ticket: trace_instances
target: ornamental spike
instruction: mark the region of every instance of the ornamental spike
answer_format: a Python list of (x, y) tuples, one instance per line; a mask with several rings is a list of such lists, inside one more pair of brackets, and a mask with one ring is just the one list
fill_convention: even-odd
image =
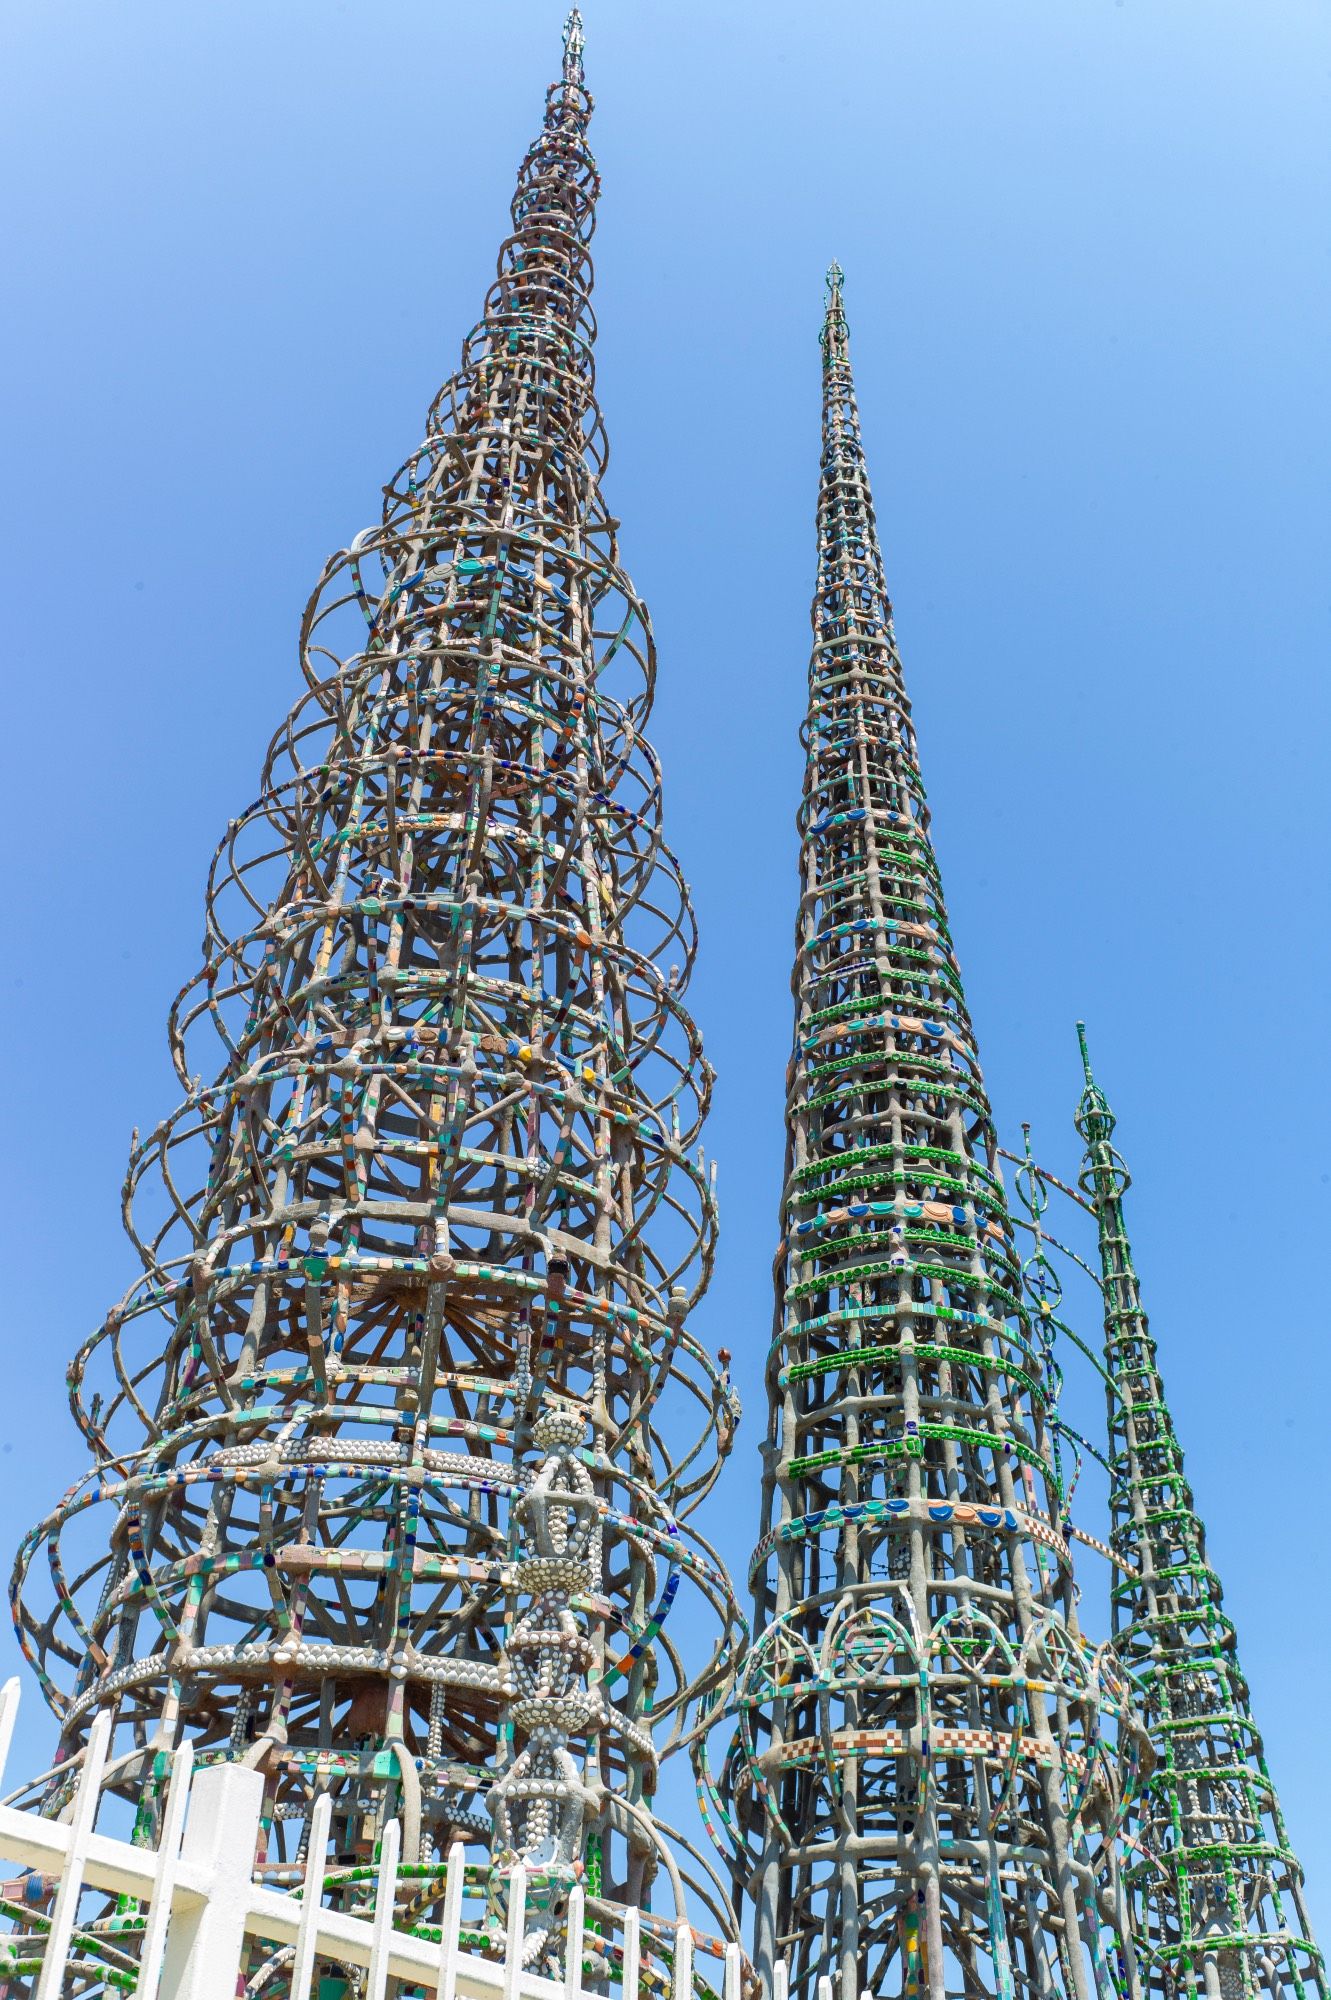
[(824, 366), (829, 368), (834, 362), (849, 363), (848, 335), (843, 302), (844, 272), (837, 260), (832, 261), (826, 275), (827, 296), (822, 339)]
[(1109, 1429), (1111, 1544), (1118, 1566), (1111, 1590), (1114, 1651), (1141, 1688), (1142, 1716), (1156, 1752), (1155, 1767), (1128, 1816), (1129, 1859), (1125, 1883), (1144, 1989), (1162, 2000), (1271, 2000), (1329, 1993), (1323, 1962), (1309, 1927), (1299, 1863), (1292, 1850), (1256, 1726), (1220, 1581), (1210, 1562), (1134, 1267), (1122, 1202), (1131, 1176), (1111, 1142), (1116, 1120), (1092, 1072), (1083, 1023), (1077, 1025), (1086, 1079), (1075, 1122), (1087, 1149), (1080, 1184), (1097, 1216), (1104, 1304)]
[(1086, 1085), (1093, 1088), (1094, 1080), (1088, 1046), (1085, 1022), (1077, 1021), (1076, 1026)]
[(582, 19), (579, 9), (573, 8), (566, 18), (563, 33), (563, 74), (565, 82), (579, 88), (583, 87), (585, 83), (583, 58), (585, 41)]
[(1085, 1088), (1078, 1115), (1085, 1120), (1096, 1120), (1094, 1130), (1107, 1138), (1112, 1134), (1116, 1122), (1102, 1091), (1096, 1083), (1090, 1057), (1085, 1022), (1078, 1021), (1076, 1025), (1084, 1076)]
[[(95, 1717), (111, 1718), (108, 1787), (136, 1813), (135, 1839), (157, 1840), (172, 1750), (189, 1739), (201, 1762), (243, 1760), (266, 1781), (261, 1881), (299, 1879), (314, 1804), (331, 1798), (334, 1907), (352, 1909), (388, 1821), (402, 1824), (402, 1924), (438, 1927), (450, 1849), (467, 1846), (468, 1933), (501, 1952), (510, 1882), (528, 1884), (522, 1967), (579, 1986), (584, 1966), (562, 1962), (572, 1886), (585, 1884), (597, 1980), (611, 1977), (628, 1908), (669, 1911), (641, 1940), (645, 1988), (669, 1990), (673, 1924), (687, 1919), (684, 1874), (650, 1809), (665, 1749), (688, 1744), (698, 1689), (723, 1697), (736, 1615), (728, 1579), (688, 1519), (711, 1485), (738, 1415), (732, 1390), (688, 1326), (712, 1267), (716, 1211), (694, 1162), (712, 1079), (684, 999), (696, 944), (687, 887), (660, 830), (660, 767), (646, 739), (656, 655), (646, 610), (621, 566), (600, 485), (606, 443), (594, 385), (591, 245), (598, 191), (575, 10), (541, 129), (526, 153), (484, 312), (374, 524), (330, 560), (302, 621), (303, 693), (273, 741), (255, 801), (228, 827), (208, 882), (205, 963), (173, 1004), (169, 1038), (183, 1085), (202, 1037), (215, 1081), (133, 1147), (124, 1199), (143, 1275), (75, 1359), (70, 1392), (95, 1468), (23, 1543), (14, 1587), (20, 1638), (61, 1721), (61, 1760), (46, 1803), (63, 1807)], [(74, 1965), (82, 1983), (132, 1983), (134, 1916), (81, 1903)], [(698, 1589), (720, 1623), (700, 1674), (663, 1633), (681, 1582)], [(254, 1995), (276, 1992), (283, 1964), (259, 1944), (241, 1972)]]
[(1113, 1739), (1120, 1698), (1079, 1629), (1056, 1448), (1053, 1378), (1025, 1301), (992, 1120), (948, 922), (886, 587), (859, 427), (839, 266), (832, 266), (823, 329), (823, 427), (795, 964), (796, 1020), (791, 1064), (761, 1538), (754, 1556), (755, 1634), (737, 1689), (738, 1732), (720, 1789), (737, 1845), (736, 1888), (755, 1898), (755, 1963), (771, 1991), (788, 1959), (791, 1994), (812, 2000), (826, 1979), (837, 1996), (992, 1994), (999, 2000), (1092, 2000), (1135, 1991), (1132, 1961), (1116, 1926), (1111, 1834), (1120, 1804)]

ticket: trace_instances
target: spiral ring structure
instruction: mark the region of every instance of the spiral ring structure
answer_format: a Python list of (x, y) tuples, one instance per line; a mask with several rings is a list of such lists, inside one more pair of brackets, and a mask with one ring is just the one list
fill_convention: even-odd
[[(479, 1850), (486, 1936), (500, 1935), (505, 1871), (520, 1859), (534, 1884), (529, 1963), (555, 1964), (560, 1893), (579, 1878), (609, 1966), (611, 1905), (651, 1906), (654, 1877), (682, 1897), (683, 1877), (650, 1815), (662, 1755), (692, 1737), (694, 1704), (721, 1689), (739, 1622), (725, 1570), (688, 1522), (728, 1449), (738, 1409), (732, 1389), (687, 1326), (712, 1265), (716, 1207), (697, 1143), (712, 1081), (684, 996), (696, 942), (686, 883), (661, 831), (661, 773), (644, 733), (656, 663), (647, 613), (624, 572), (600, 487), (608, 450), (594, 389), (591, 239), (598, 188), (576, 14), (540, 133), (524, 158), (494, 284), (418, 448), (385, 490), (382, 520), (329, 562), (301, 625), (305, 691), (272, 742), (257, 799), (226, 829), (209, 877), (203, 966), (172, 1005), (169, 1038), (185, 1101), (131, 1151), (123, 1213), (144, 1273), (72, 1363), (71, 1397), (94, 1467), (22, 1544), (13, 1589), (20, 1640), (61, 1720), (63, 1758), (76, 1756), (96, 1709), (115, 1716), (110, 1782), (153, 1834), (168, 1750), (188, 1733), (201, 1761), (242, 1758), (267, 1776), (267, 1874), (286, 1879), (316, 1796), (331, 1791), (339, 1859), (364, 1858), (387, 1814), (401, 1815), (415, 1917), (427, 1922), (450, 1842)], [(669, 1613), (683, 1583), (715, 1616), (692, 1667), (671, 1641)], [(666, 1976), (646, 1949), (644, 1983)]]
[(1131, 1177), (1113, 1142), (1116, 1119), (1092, 1073), (1083, 1029), (1079, 1028), (1086, 1081), (1075, 1122), (1086, 1148), (1080, 1186), (1098, 1220), (1105, 1315), (1105, 1361), (1109, 1385), (1110, 1543), (1116, 1560), (1111, 1619), (1116, 1656), (1141, 1689), (1141, 1712), (1156, 1752), (1154, 1767), (1127, 1820), (1129, 1852), (1125, 1875), (1144, 1988), (1162, 2000), (1315, 2000), (1327, 2000), (1329, 1982), (1306, 1908), (1302, 1870), (1289, 1837), (1254, 1716), (1220, 1580), (1212, 1566), (1141, 1295), (1123, 1208)]
[(840, 271), (833, 266), (823, 336), (823, 436), (795, 965), (796, 1029), (787, 1085), (787, 1155), (768, 1384), (769, 1436), (762, 1535), (753, 1560), (756, 1638), (738, 1682), (738, 1732), (718, 1784), (717, 1812), (734, 1842), (736, 1881), (757, 1905), (755, 1963), (764, 1979), (784, 1959), (802, 1996), (827, 1977), (844, 2000), (866, 1992), (1084, 2000), (1133, 1986), (1130, 1955), (1116, 1909), (1112, 1844), (1138, 1741), (1120, 1671), (1078, 1629), (1054, 1419), (1057, 1378), (1042, 1321), (1027, 1307), (989, 1107), (948, 923), (875, 526), (849, 356)]

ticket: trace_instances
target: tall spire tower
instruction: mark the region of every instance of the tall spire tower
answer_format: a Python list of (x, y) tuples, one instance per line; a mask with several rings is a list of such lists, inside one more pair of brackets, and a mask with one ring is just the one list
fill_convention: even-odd
[[(733, 1604), (725, 1577), (686, 1526), (734, 1429), (731, 1392), (686, 1324), (711, 1268), (715, 1209), (696, 1146), (712, 1080), (683, 998), (695, 948), (688, 893), (660, 827), (660, 771), (644, 736), (656, 666), (648, 617), (623, 570), (600, 486), (608, 449), (594, 390), (591, 240), (598, 189), (576, 11), (539, 134), (526, 154), (484, 313), (374, 525), (330, 561), (302, 622), (305, 691), (272, 743), (256, 800), (226, 830), (209, 880), (203, 967), (172, 1006), (169, 1039), (186, 1101), (131, 1152), (124, 1212), (145, 1273), (73, 1362), (71, 1397), (94, 1467), (24, 1543), (18, 1562), (20, 1636), (61, 1722), (56, 1804), (100, 1710), (113, 1722), (106, 1781), (155, 1837), (169, 1750), (188, 1736), (200, 1762), (243, 1760), (267, 1780), (263, 1879), (286, 1881), (320, 1795), (331, 1796), (334, 1854), (348, 1884), (390, 1815), (403, 1821), (405, 1921), (437, 1922), (446, 1849), (465, 1842), (484, 1935), (502, 1936), (506, 1877), (521, 1862), (533, 1889), (524, 1957), (534, 1970), (559, 1970), (560, 1908), (573, 1879), (587, 1884), (592, 1972), (615, 1977), (614, 1911), (634, 1904), (673, 1921), (683, 1882), (651, 1812), (662, 1749), (688, 1737), (692, 1699), (723, 1672)], [(690, 1675), (663, 1629), (681, 1580), (697, 1585), (720, 1619), (709, 1659)], [(111, 1913), (85, 1934), (95, 1962), (128, 1928)]]
[(1093, 1076), (1083, 1026), (1078, 1025), (1086, 1082), (1075, 1122), (1087, 1148), (1081, 1184), (1097, 1215), (1103, 1281), (1109, 1402), (1111, 1544), (1120, 1565), (1112, 1591), (1114, 1647), (1142, 1691), (1143, 1716), (1156, 1752), (1156, 1766), (1130, 1817), (1133, 1848), (1126, 1876), (1143, 1986), (1162, 1996), (1205, 1995), (1207, 2000), (1278, 2000), (1328, 1992), (1324, 1966), (1307, 1921), (1300, 1867), (1288, 1839), (1252, 1712), (1219, 1579), (1210, 1564), (1140, 1293), (1122, 1206), (1131, 1177), (1112, 1143), (1116, 1120)]
[(990, 1113), (946, 914), (877, 537), (850, 364), (841, 270), (831, 267), (823, 332), (823, 436), (800, 867), (782, 1238), (777, 1255), (763, 1536), (755, 1555), (756, 1634), (739, 1689), (740, 1734), (727, 1771), (727, 1808), (742, 1843), (737, 1880), (756, 1903), (756, 1963), (767, 1974), (784, 1961), (802, 1995), (827, 1976), (841, 1995), (1090, 1996), (1132, 1976), (1103, 1942), (1108, 1832), (1116, 1813), (1113, 1702), (1078, 1627), (1053, 1446), (1051, 1368), (1025, 1307)]

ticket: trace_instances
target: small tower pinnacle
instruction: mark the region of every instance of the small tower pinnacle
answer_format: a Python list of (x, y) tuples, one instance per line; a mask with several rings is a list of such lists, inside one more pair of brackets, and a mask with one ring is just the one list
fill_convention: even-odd
[(565, 82), (581, 88), (585, 82), (583, 60), (585, 40), (580, 10), (575, 6), (566, 17), (563, 33), (564, 58), (563, 71)]
[(1085, 1081), (1085, 1089), (1077, 1112), (1078, 1127), (1089, 1140), (1098, 1139), (1108, 1140), (1113, 1132), (1116, 1121), (1103, 1092), (1095, 1081), (1090, 1059), (1086, 1031), (1084, 1022), (1078, 1021), (1076, 1025)]
[(825, 369), (837, 363), (849, 364), (848, 332), (843, 303), (844, 271), (835, 258), (829, 266), (826, 276), (827, 303), (822, 336), (823, 361)]
[(1153, 2000), (1308, 2000), (1328, 1993), (1326, 1973), (1308, 1924), (1299, 1865), (1290, 1845), (1253, 1716), (1218, 1575), (1211, 1566), (1134, 1268), (1122, 1201), (1131, 1179), (1111, 1140), (1116, 1121), (1091, 1071), (1084, 1026), (1077, 1024), (1087, 1084), (1075, 1120), (1087, 1150), (1080, 1183), (1098, 1219), (1109, 1391), (1110, 1541), (1119, 1570), (1112, 1592), (1113, 1643), (1120, 1662), (1137, 1676), (1156, 1763), (1126, 1822), (1132, 1861), (1124, 1873), (1144, 1992)]

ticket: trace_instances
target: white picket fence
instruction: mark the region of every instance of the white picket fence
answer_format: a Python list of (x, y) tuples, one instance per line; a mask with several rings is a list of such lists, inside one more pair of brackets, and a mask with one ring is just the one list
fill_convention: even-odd
[[(80, 1897), (88, 1889), (134, 1898), (147, 1907), (134, 2000), (234, 2000), (251, 1938), (295, 1949), (282, 1983), (291, 2000), (309, 2000), (316, 1964), (329, 1961), (364, 1972), (363, 2000), (384, 2000), (390, 1978), (438, 1994), (438, 2000), (582, 2000), (584, 1894), (579, 1886), (570, 1891), (565, 1979), (561, 1982), (523, 1969), (519, 1956), (525, 1925), (527, 1884), (523, 1870), (514, 1870), (504, 1962), (464, 1949), (460, 1941), (464, 1880), (462, 1847), (448, 1856), (440, 1944), (425, 1941), (393, 1927), (401, 1837), (399, 1822), (389, 1822), (382, 1841), (372, 1919), (329, 1910), (321, 1902), (331, 1805), (326, 1795), (313, 1808), (302, 1894), (270, 1889), (251, 1879), (265, 1783), (260, 1772), (230, 1763), (195, 1772), (189, 1744), (174, 1753), (160, 1846), (155, 1850), (97, 1833), (95, 1823), (108, 1744), (109, 1718), (104, 1710), (94, 1720), (71, 1809), (59, 1820), (0, 1804), (0, 1863), (13, 1862), (57, 1880), (35, 2000), (60, 2000), (71, 1956)], [(693, 2000), (693, 1931), (683, 1920), (674, 1926), (671, 2000)], [(627, 1909), (623, 1918), (623, 1996), (638, 1995), (642, 1944), (639, 1912)], [(11, 1678), (0, 1691), (0, 1779), (3, 1774), (19, 1704), (19, 1682)], [(725, 1949), (724, 2000), (741, 2000), (743, 1960), (733, 1943)]]

